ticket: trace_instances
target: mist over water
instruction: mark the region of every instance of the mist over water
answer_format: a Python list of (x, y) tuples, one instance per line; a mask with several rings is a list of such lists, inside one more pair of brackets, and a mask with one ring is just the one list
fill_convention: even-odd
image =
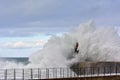
[[(77, 29), (74, 29), (74, 30), (64, 34), (61, 36), (55, 36), (51, 37), (48, 41), (44, 46), (43, 49), (37, 52), (32, 54), (29, 58), (29, 61), (30, 63), (26, 65), (21, 64), (17, 64), (13, 62), (0, 62), (0, 68), (24, 68), (22, 67), (26, 68), (31, 67), (33, 68), (38, 67), (42, 68), (57, 67), (69, 67), (69, 65), (70, 65), (77, 62), (88, 61), (120, 61), (120, 37), (119, 37), (117, 32), (114, 27), (95, 27), (92, 21), (87, 22), (89, 23), (84, 23), (79, 25)], [(79, 48), (78, 46), (79, 52), (80, 53), (76, 54), (74, 52), (74, 47), (76, 42), (80, 43), (79, 44)]]

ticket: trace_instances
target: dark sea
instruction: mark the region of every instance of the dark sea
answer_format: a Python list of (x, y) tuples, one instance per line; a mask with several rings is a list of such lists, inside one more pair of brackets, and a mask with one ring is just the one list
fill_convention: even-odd
[(27, 57), (2, 57), (1, 56), (0, 61), (10, 61), (18, 63), (28, 64), (29, 62), (29, 58)]

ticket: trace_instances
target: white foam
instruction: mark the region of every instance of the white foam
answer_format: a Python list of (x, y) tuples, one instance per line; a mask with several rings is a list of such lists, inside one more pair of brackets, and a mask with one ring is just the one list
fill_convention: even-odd
[[(40, 65), (42, 67), (56, 67), (61, 66), (59, 67), (64, 67), (70, 64), (81, 61), (87, 61), (85, 60), (92, 61), (120, 61), (120, 39), (118, 35), (116, 29), (115, 31), (114, 27), (94, 27), (93, 21), (89, 21), (88, 23), (84, 23), (79, 25), (78, 29), (77, 29), (74, 31), (63, 34), (61, 37), (56, 36), (52, 37), (44, 47), (43, 50), (40, 51), (32, 55), (31, 56), (29, 59), (31, 63), (35, 63)], [(79, 43), (79, 54), (74, 57), (76, 58), (70, 59), (67, 58), (71, 58), (74, 53), (74, 47), (77, 40)]]

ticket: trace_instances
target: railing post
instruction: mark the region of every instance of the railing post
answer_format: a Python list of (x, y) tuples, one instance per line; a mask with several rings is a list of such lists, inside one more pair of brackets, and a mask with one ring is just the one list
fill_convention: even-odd
[(38, 78), (41, 79), (41, 69), (38, 68)]
[(88, 67), (86, 67), (86, 77), (88, 74)]
[(31, 72), (31, 80), (33, 79), (33, 70), (31, 69), (30, 68)]
[(93, 68), (93, 76), (94, 74), (94, 66)]
[(7, 69), (5, 69), (4, 75), (4, 79), (7, 80)]
[(89, 72), (92, 77), (92, 67), (90, 67), (90, 72)]
[(106, 72), (106, 67), (104, 65), (104, 77)]
[(57, 78), (57, 69), (55, 68), (53, 68), (53, 77), (56, 78)]
[(91, 66), (90, 68), (90, 72), (91, 78), (93, 73), (93, 68)]
[(100, 68), (98, 66), (98, 77), (100, 73)]
[(47, 77), (47, 67), (46, 69), (46, 79)]
[(66, 68), (67, 70), (67, 77), (69, 77), (69, 72), (68, 68)]
[(63, 79), (64, 77), (64, 67), (63, 69)]
[(86, 67), (84, 67), (83, 70), (84, 70), (84, 74), (83, 74), (85, 78), (85, 71)]
[(72, 77), (72, 70), (70, 70), (70, 77)]
[(23, 80), (24, 80), (24, 68), (22, 71)]
[(109, 69), (110, 73), (109, 71), (110, 75), (111, 75), (112, 70), (111, 72), (111, 66), (109, 67), (110, 71)]
[(49, 78), (49, 68), (46, 68), (46, 78), (50, 79)]
[(79, 68), (79, 75), (81, 75), (81, 68)]
[[(76, 67), (74, 69), (76, 72)], [(75, 71), (74, 73), (74, 78), (75, 76)]]
[(58, 72), (57, 74), (57, 68), (55, 68), (56, 74), (56, 79), (57, 77)]
[(54, 68), (52, 68), (53, 74), (53, 79), (55, 75), (54, 74)]
[(117, 62), (116, 64), (116, 76), (117, 74)]
[(60, 77), (61, 79), (62, 73), (61, 71), (62, 71), (60, 67)]
[(39, 67), (38, 69), (38, 80), (39, 78)]
[(14, 80), (16, 80), (16, 73), (14, 68)]
[(95, 67), (93, 67), (93, 74), (94, 76)]

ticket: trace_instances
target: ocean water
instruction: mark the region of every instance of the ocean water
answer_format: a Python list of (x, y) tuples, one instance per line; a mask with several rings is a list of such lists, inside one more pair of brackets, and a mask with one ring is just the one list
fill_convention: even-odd
[(27, 65), (29, 62), (29, 57), (2, 57), (1, 56), (0, 61), (8, 62), (12, 62), (19, 63)]

